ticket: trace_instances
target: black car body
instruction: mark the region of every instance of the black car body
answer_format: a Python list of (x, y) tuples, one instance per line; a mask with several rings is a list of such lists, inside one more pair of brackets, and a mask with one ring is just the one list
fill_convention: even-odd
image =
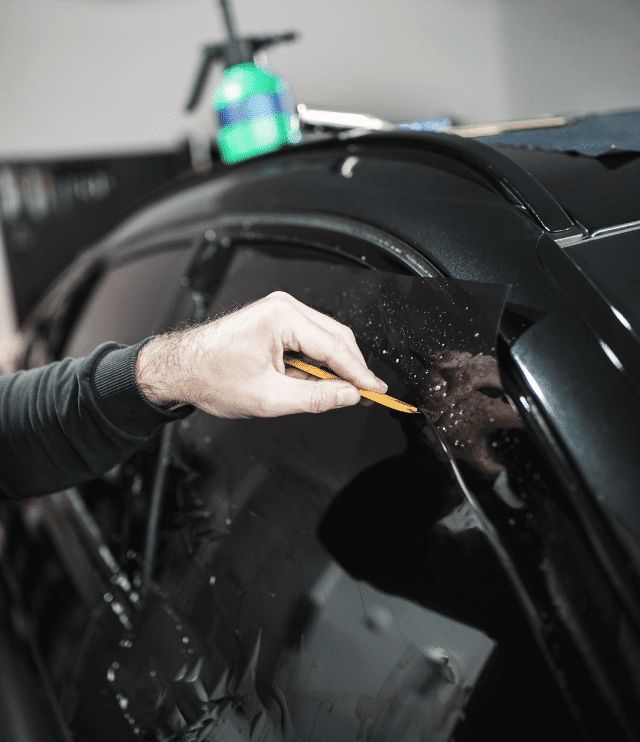
[[(464, 433), (454, 440), (441, 409), (409, 420), (374, 407), (274, 420), (222, 421), (196, 413), (167, 436), (168, 464), (158, 441), (104, 477), (74, 490), (15, 506), (7, 517), (3, 562), (7, 595), (49, 703), (52, 739), (321, 740), (640, 739), (640, 398), (640, 201), (640, 158), (618, 156), (610, 160), (492, 147), (451, 136), (392, 133), (328, 137), (185, 184), (134, 217), (73, 264), (32, 315), (26, 336), (25, 365), (86, 353), (105, 339), (129, 342), (284, 287), (354, 325), (362, 320), (358, 276), (367, 276), (397, 309), (377, 307), (389, 325), (362, 339), (371, 359), (408, 400), (414, 392), (381, 354), (398, 348), (414, 362), (429, 327), (414, 320), (445, 306), (444, 352), (423, 381), (433, 399), (445, 389), (465, 403)], [(20, 704), (34, 701), (15, 687)]]

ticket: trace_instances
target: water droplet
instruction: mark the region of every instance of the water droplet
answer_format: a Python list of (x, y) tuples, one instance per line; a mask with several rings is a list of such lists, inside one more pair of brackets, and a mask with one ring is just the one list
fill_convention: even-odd
[(124, 591), (128, 592), (131, 588), (131, 585), (128, 579), (123, 575), (116, 575), (111, 578), (112, 585), (113, 583), (121, 587)]
[(189, 637), (185, 636), (183, 636), (182, 639), (182, 643), (187, 644), (190, 642)]
[(390, 611), (383, 607), (374, 606), (367, 609), (363, 616), (364, 625), (370, 630), (375, 633), (385, 633), (389, 631), (394, 621), (394, 617)]
[(228, 518), (225, 520), (225, 524), (227, 525), (231, 525), (232, 521), (230, 518)]
[(109, 603), (113, 600), (113, 595), (110, 593), (108, 592), (104, 594), (104, 600)]
[(209, 583), (211, 586), (215, 585), (216, 581), (216, 576), (210, 576), (209, 579)]
[(129, 704), (128, 698), (121, 694), (117, 694), (116, 698), (121, 709), (124, 710), (128, 707), (128, 702)]

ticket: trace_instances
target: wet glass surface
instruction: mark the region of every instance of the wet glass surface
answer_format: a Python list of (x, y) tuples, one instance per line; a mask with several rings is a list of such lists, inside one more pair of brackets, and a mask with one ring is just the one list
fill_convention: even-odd
[[(507, 728), (530, 702), (523, 688), (545, 688), (547, 708), (554, 707), (549, 678), (474, 502), (476, 497), (487, 497), (500, 519), (518, 521), (521, 545), (539, 538), (515, 478), (535, 481), (536, 463), (522, 448), (523, 428), (501, 385), (495, 358), (495, 335), (506, 292), (502, 287), (448, 285), (439, 279), (419, 279), (346, 267), (322, 260), (294, 260), (252, 249), (238, 249), (209, 311), (214, 316), (280, 288), (351, 326), (373, 370), (388, 382), (390, 394), (422, 407), (422, 414), (404, 415), (376, 405), (272, 420), (221, 421), (198, 412), (179, 424), (174, 442), (152, 592), (140, 602), (140, 525), (154, 476), (153, 448), (85, 492), (86, 501), (106, 486), (106, 499), (118, 492), (140, 512), (127, 514), (120, 530), (112, 520), (104, 531), (132, 582), (106, 591), (86, 628), (74, 668), (60, 683), (68, 689), (65, 709), (78, 740), (136, 739), (183, 740), (448, 740), (460, 724), (482, 678), (497, 676), (499, 704), (509, 708), (502, 721)], [(536, 738), (540, 728), (532, 721), (524, 738)], [(481, 732), (476, 711), (470, 736), (466, 740)], [(508, 475), (504, 463), (525, 457)], [(485, 719), (486, 729), (495, 729), (495, 719)]]
[[(499, 385), (491, 353), (505, 292), (487, 287), (473, 295), (433, 279), (416, 279), (355, 269), (313, 260), (286, 261), (251, 249), (239, 251), (209, 312), (214, 316), (280, 288), (351, 326), (373, 369), (390, 383), (391, 393), (425, 407), (428, 413), (407, 419), (376, 406), (337, 411), (320, 417), (297, 416), (275, 420), (224, 421), (197, 413), (180, 425), (174, 452), (175, 497), (167, 506), (162, 525), (157, 580), (168, 601), (156, 596), (148, 601), (138, 622), (145, 627), (112, 656), (94, 658), (95, 681), (120, 708), (129, 731), (154, 729), (159, 738), (212, 739), (449, 739), (494, 644), (484, 632), (416, 601), (415, 586), (434, 568), (425, 563), (425, 540), (434, 523), (474, 541), (477, 523), (448, 478), (444, 460), (422, 450), (436, 430), (468, 459), (485, 469), (488, 453), (472, 435), (473, 417), (482, 413), (475, 394), (491, 405), (506, 405), (500, 396), (483, 395), (475, 389)], [(388, 529), (381, 531), (381, 512), (387, 513)], [(160, 636), (166, 650), (159, 656), (155, 646)], [(79, 714), (78, 729), (90, 722)], [(407, 515), (419, 525), (406, 528)], [(496, 425), (504, 423), (504, 415), (495, 414)]]

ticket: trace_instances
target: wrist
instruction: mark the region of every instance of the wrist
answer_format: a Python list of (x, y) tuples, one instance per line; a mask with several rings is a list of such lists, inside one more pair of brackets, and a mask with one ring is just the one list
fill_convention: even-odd
[(189, 402), (185, 394), (184, 374), (182, 372), (182, 352), (181, 333), (172, 333), (153, 338), (143, 345), (137, 356), (135, 370), (136, 383), (140, 392), (151, 404), (164, 409), (173, 409)]

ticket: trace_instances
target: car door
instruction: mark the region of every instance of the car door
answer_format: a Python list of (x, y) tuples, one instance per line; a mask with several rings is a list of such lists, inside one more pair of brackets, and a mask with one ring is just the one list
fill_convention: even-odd
[[(513, 593), (465, 492), (451, 479), (450, 462), (432, 438), (434, 417), (403, 418), (377, 406), (275, 420), (224, 421), (196, 413), (175, 428), (161, 499), (157, 500), (158, 440), (99, 481), (30, 505), (24, 522), (42, 534), (40, 551), (30, 552), (31, 610), (40, 617), (38, 643), (67, 721), (77, 739), (288, 739), (449, 739), (472, 709), (471, 734), (495, 724), (488, 708), (471, 702), (486, 688), (500, 688), (503, 728), (510, 728), (531, 701), (512, 690), (526, 665), (528, 683), (546, 687), (546, 701), (566, 717)], [(65, 353), (82, 353), (105, 338), (129, 342), (173, 322), (186, 321), (202, 305), (212, 317), (274, 290), (285, 290), (352, 325), (370, 361), (398, 396), (419, 395), (427, 361), (443, 360), (462, 374), (466, 361), (493, 347), (496, 317), (486, 307), (502, 298), (489, 292), (471, 306), (460, 292), (405, 244), (364, 224), (282, 220), (277, 223), (190, 229), (189, 251), (150, 251), (141, 262), (122, 261), (95, 291), (68, 333)], [(457, 396), (470, 404), (508, 405), (499, 388), (485, 394), (472, 387)], [(464, 452), (463, 436), (459, 459), (482, 481), (486, 462)], [(55, 570), (46, 583), (32, 562), (44, 555)], [(504, 414), (490, 432), (518, 425)], [(143, 582), (151, 544), (151, 580)], [(149, 515), (156, 502), (160, 516), (157, 528)], [(484, 373), (485, 393), (497, 377)], [(426, 321), (438, 331), (419, 334)], [(442, 351), (462, 354), (454, 360)]]

